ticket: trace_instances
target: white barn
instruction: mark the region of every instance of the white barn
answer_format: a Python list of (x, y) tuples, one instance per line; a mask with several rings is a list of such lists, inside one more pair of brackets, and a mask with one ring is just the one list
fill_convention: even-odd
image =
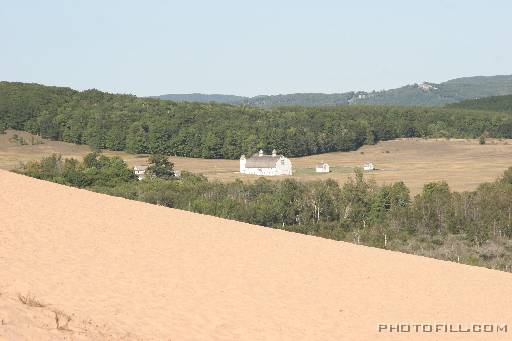
[(246, 159), (245, 155), (242, 155), (240, 159), (240, 173), (245, 174), (274, 176), (281, 175), (292, 175), (292, 164), (290, 160), (282, 155), (278, 155), (274, 149), (271, 155), (265, 155), (261, 149), (260, 151), (249, 158)]
[(325, 163), (322, 162), (322, 163), (316, 165), (315, 168), (316, 172), (319, 173), (329, 173), (330, 171), (330, 169), (329, 164)]

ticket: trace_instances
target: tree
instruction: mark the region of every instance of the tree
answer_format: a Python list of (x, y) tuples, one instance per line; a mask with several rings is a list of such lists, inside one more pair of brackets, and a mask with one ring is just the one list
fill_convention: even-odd
[(42, 178), (45, 179), (51, 179), (60, 176), (62, 171), (62, 159), (61, 155), (57, 154), (53, 154), (49, 156), (42, 159), (40, 163)]
[(169, 143), (170, 139), (169, 129), (166, 121), (162, 119), (158, 119), (151, 123), (149, 127), (149, 131), (147, 136), (147, 140), (148, 152), (152, 154), (164, 154), (169, 155), (170, 147)]
[(451, 224), (453, 221), (453, 212), (451, 204), (452, 202), (452, 197), (447, 183), (443, 181), (444, 182), (433, 182), (424, 185), (423, 192), (415, 199), (415, 214), (417, 218), (417, 225), (419, 229), (428, 234), (433, 235), (437, 233), (444, 233), (452, 228)]
[(111, 150), (124, 150), (126, 146), (126, 133), (123, 127), (119, 125), (116, 125), (111, 129), (106, 138), (106, 139), (105, 143), (107, 148)]
[(153, 176), (159, 178), (166, 179), (170, 179), (174, 178), (174, 164), (168, 160), (167, 156), (159, 154), (155, 154), (150, 156), (148, 161), (150, 165), (149, 166), (146, 171), (146, 175)]
[(100, 150), (105, 148), (105, 144), (106, 136), (110, 128), (105, 114), (95, 114), (89, 122), (87, 128), (85, 132), (85, 137), (86, 143), (90, 146), (95, 150)]
[(65, 159), (64, 162), (62, 173), (65, 183), (75, 187), (82, 188), (87, 187), (93, 184), (93, 179), (86, 174), (83, 167), (78, 160), (72, 158), (70, 159)]
[(512, 184), (512, 167), (510, 167), (506, 170), (505, 170), (503, 175), (500, 179), (501, 182), (508, 184)]
[(208, 132), (202, 144), (202, 149), (201, 156), (205, 158), (216, 159), (221, 158), (222, 154), (221, 154), (223, 146), (222, 142), (215, 132)]
[(147, 153), (149, 149), (147, 143), (148, 143), (147, 138), (148, 133), (149, 129), (148, 125), (143, 122), (137, 121), (130, 126), (127, 134), (126, 141), (126, 145), (127, 151), (134, 153)]
[(480, 145), (484, 145), (486, 142), (486, 136), (482, 134), (479, 138), (479, 143)]
[(0, 121), (0, 134), (4, 134), (6, 129), (7, 129), (7, 123), (1, 120)]
[(54, 119), (54, 115), (48, 112), (44, 112), (37, 118), (37, 123), (39, 127), (39, 132), (43, 138), (56, 139), (59, 137), (59, 128)]

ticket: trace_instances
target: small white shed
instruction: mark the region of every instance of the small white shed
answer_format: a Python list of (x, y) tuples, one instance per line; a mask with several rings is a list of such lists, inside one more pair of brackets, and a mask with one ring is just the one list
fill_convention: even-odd
[(371, 163), (365, 163), (363, 166), (363, 170), (366, 171), (373, 171), (375, 169), (373, 163), (369, 162)]
[(330, 169), (329, 164), (325, 163), (322, 162), (322, 163), (316, 165), (315, 168), (316, 172), (319, 173), (329, 173), (330, 171)]

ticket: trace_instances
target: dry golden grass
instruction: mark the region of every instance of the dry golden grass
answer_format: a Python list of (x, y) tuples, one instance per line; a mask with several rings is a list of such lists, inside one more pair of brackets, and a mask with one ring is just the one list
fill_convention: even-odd
[[(22, 163), (32, 160), (36, 160), (54, 153), (60, 154), (67, 159), (71, 157), (80, 159), (88, 153), (92, 152), (91, 148), (85, 145), (78, 145), (64, 142), (47, 140), (22, 131), (9, 130), (4, 134), (0, 134), (0, 169), (12, 170), (18, 167)], [(136, 161), (141, 158), (140, 156), (121, 152), (105, 152), (109, 155), (116, 155), (120, 156), (130, 164), (136, 164), (140, 162), (145, 162), (145, 160), (141, 161)], [(21, 145), (11, 141), (10, 140), (15, 133), (29, 143), (26, 145)], [(30, 144), (33, 136), (36, 144)]]
[(80, 316), (74, 313), (72, 316), (50, 305), (35, 305), (30, 303), (27, 298), (34, 299), (34, 296), (13, 295), (11, 292), (0, 296), (0, 340), (5, 341), (9, 340), (68, 341), (110, 341), (114, 340), (125, 341), (141, 341), (143, 339), (131, 333), (118, 330), (105, 323), (99, 323), (94, 321), (88, 317)]
[[(414, 194), (419, 192), (425, 183), (433, 181), (447, 181), (453, 190), (462, 191), (475, 189), (479, 183), (493, 180), (512, 164), (512, 140), (503, 140), (489, 139), (485, 145), (479, 145), (478, 140), (450, 139), (400, 139), (382, 142), (374, 146), (365, 146), (356, 151), (348, 152), (338, 152), (292, 159), (295, 174), (291, 178), (303, 180), (314, 180), (331, 178), (341, 183), (345, 182), (355, 167), (360, 167), (366, 162), (373, 162), (378, 169), (367, 175), (380, 183), (389, 183), (403, 180)], [(23, 132), (9, 131), (0, 137), (0, 169), (14, 169), (21, 163), (54, 153), (58, 153), (66, 157), (80, 158), (91, 151), (89, 147), (62, 142), (44, 140), (44, 144), (32, 145), (18, 145), (8, 140), (15, 132), (30, 142), (31, 135)], [(177, 157), (170, 157), (176, 169), (205, 174), (208, 178), (223, 181), (232, 181), (237, 178), (247, 181), (255, 181), (256, 176), (241, 175), (238, 171), (240, 163), (236, 160), (211, 160)], [(146, 163), (146, 156), (106, 151), (106, 155), (119, 155), (130, 165)], [(330, 164), (332, 172), (328, 174), (315, 174), (314, 165), (322, 161)], [(285, 177), (272, 177), (271, 179), (282, 179)]]
[(42, 303), (34, 296), (30, 294), (25, 295), (19, 294), (18, 293), (18, 298), (20, 302), (31, 307), (45, 307), (45, 304)]

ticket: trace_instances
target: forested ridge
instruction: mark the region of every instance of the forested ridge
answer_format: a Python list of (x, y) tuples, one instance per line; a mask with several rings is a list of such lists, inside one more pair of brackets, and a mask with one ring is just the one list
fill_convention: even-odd
[(139, 182), (121, 158), (92, 153), (86, 156), (83, 160), (65, 159), (55, 155), (27, 163), (19, 172), (41, 179), (159, 205), (192, 211), (300, 233), (356, 243), (508, 271), (512, 271), (512, 167), (494, 182), (481, 184), (477, 190), (468, 192), (452, 192), (445, 182), (427, 183), (420, 194), (412, 198), (406, 185), (401, 182), (383, 185), (365, 179), (361, 171), (356, 171), (352, 179), (341, 185), (332, 180), (301, 182), (291, 179), (276, 181), (261, 178), (251, 184), (238, 180), (228, 183), (209, 181), (205, 177), (184, 172), (179, 180), (173, 176), (172, 167), (165, 156), (151, 156), (146, 178)]
[(260, 95), (252, 97), (246, 97), (229, 95), (184, 94), (171, 94), (158, 96), (159, 98), (177, 101), (217, 102), (221, 103), (240, 104), (244, 103), (252, 106), (265, 107), (288, 106), (292, 105), (311, 106), (329, 106), (361, 104), (370, 105), (421, 106), (434, 107), (469, 99), (512, 94), (512, 75), (498, 75), (494, 76), (482, 76), (458, 78), (439, 83), (425, 82), (421, 84), (410, 84), (398, 88), (371, 92), (355, 91), (328, 94), (322, 93), (302, 93), (271, 95)]
[(448, 105), (447, 107), (463, 109), (478, 110), (484, 110), (500, 112), (507, 112), (512, 113), (512, 95), (506, 95), (502, 96), (495, 96), (483, 98), (461, 101), (463, 102)]
[(47, 138), (80, 144), (87, 144), (96, 149), (124, 150), (134, 153), (150, 153), (205, 158), (238, 158), (242, 154), (250, 154), (259, 149), (270, 151), (275, 148), (280, 153), (290, 156), (301, 156), (328, 152), (353, 150), (365, 144), (373, 144), (379, 141), (403, 137), (443, 137), (472, 138), (483, 136), (501, 138), (512, 138), (512, 114), (495, 112), (470, 111), (457, 108), (435, 108), (368, 106), (308, 107), (285, 107), (270, 109), (255, 108), (250, 106), (207, 103), (179, 103), (155, 99), (106, 93), (97, 90), (77, 91), (67, 88), (20, 83), (0, 82), (0, 129), (11, 128), (28, 131)]

